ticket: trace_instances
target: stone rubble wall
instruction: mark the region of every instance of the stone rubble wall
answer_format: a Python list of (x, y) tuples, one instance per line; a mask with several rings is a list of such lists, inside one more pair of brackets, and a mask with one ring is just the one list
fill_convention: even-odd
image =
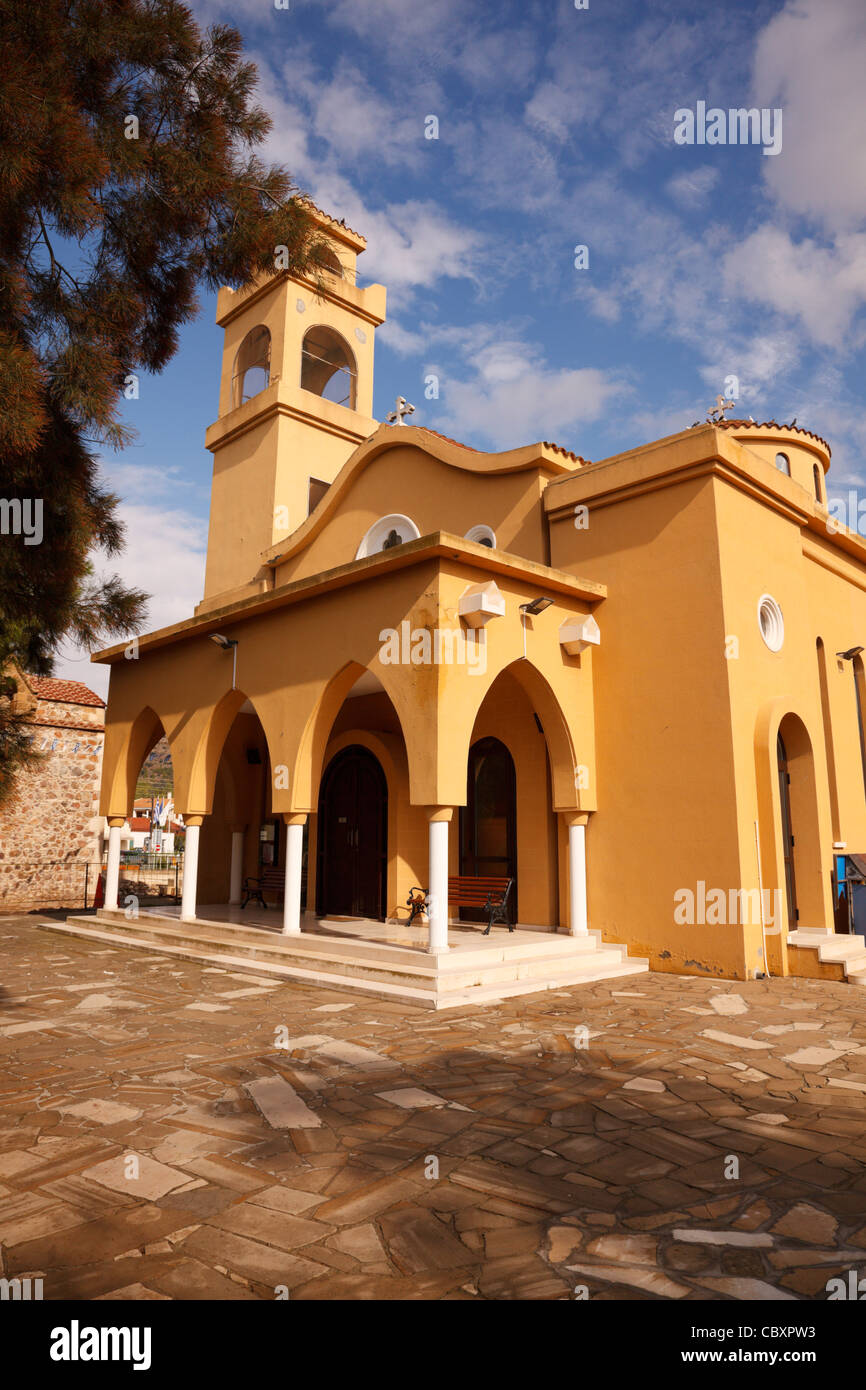
[(88, 901), (92, 902), (102, 849), (98, 805), (104, 734), (104, 708), (39, 699), (31, 719), (34, 747), (44, 754), (40, 765), (22, 771), (12, 795), (0, 807), (0, 912), (61, 907), (82, 908), (84, 900), (85, 865), (90, 863)]

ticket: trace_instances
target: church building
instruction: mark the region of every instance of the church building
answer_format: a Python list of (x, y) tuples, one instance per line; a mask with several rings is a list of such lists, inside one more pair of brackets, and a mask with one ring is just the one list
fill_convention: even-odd
[[(791, 974), (866, 983), (866, 951), (843, 911), (847, 857), (866, 850), (865, 740), (866, 544), (827, 510), (828, 444), (805, 427), (727, 418), (722, 399), (709, 420), (594, 463), (549, 440), (486, 453), (413, 423), (402, 397), (386, 423), (372, 418), (375, 332), (385, 319), (386, 288), (355, 283), (364, 237), (317, 210), (334, 255), (323, 286), (284, 272), (218, 298), (217, 321), (224, 333), (218, 420), (207, 429), (213, 479), (204, 595), (190, 618), (95, 656), (111, 666), (100, 805), (111, 826), (104, 910), (68, 928), (204, 958), (256, 959), (286, 978), (329, 983), (442, 1007), (649, 969), (740, 979)], [(118, 847), (144, 757), (164, 734), (172, 752), (175, 803), (187, 827), (182, 905), (147, 915), (118, 902)], [(502, 903), (489, 928), (482, 899)]]

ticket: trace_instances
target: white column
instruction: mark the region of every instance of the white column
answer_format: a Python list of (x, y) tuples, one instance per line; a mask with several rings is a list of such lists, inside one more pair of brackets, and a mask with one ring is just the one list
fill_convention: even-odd
[(302, 821), (286, 823), (286, 853), (283, 920), (282, 935), (300, 935), (303, 840), (304, 823)]
[(197, 875), (200, 829), (200, 824), (187, 824), (183, 868), (183, 880), (181, 914), (181, 920), (187, 921), (194, 920), (196, 916), (196, 903)]
[(244, 830), (232, 830), (232, 837), (230, 873), (230, 894), (229, 901), (230, 905), (239, 905), (242, 900)]
[(568, 828), (569, 856), (569, 902), (570, 934), (574, 936), (586, 936), (588, 932), (585, 838), (585, 826), (581, 824), (570, 824)]
[(429, 926), (428, 951), (432, 953), (448, 951), (448, 869), (449, 823), (448, 819), (429, 819), (428, 896), (428, 916)]
[(104, 904), (105, 909), (117, 910), (118, 906), (119, 870), (121, 846), (121, 834), (122, 826), (113, 824), (109, 829), (107, 864), (105, 885)]

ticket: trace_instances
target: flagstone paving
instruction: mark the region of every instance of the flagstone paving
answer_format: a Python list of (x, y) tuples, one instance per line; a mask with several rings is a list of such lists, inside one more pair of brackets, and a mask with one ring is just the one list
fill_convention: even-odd
[(652, 973), (627, 992), (604, 982), (450, 1013), (445, 1021), (425, 1010), (293, 984), (282, 986), (214, 967), (56, 937), (38, 930), (32, 918), (0, 918), (0, 1275), (42, 1277), (46, 1299), (594, 1299), (825, 1299), (828, 1280), (866, 1269), (866, 1022), (863, 992), (848, 985), (793, 979), (742, 983)]

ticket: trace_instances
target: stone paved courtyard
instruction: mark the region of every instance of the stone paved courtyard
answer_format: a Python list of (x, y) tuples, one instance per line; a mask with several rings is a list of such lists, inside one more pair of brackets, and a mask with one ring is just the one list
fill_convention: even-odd
[(653, 974), (442, 1014), (64, 938), (36, 928), (33, 918), (0, 918), (0, 1274), (42, 1276), (45, 1299), (273, 1299), (279, 1287), (295, 1299), (572, 1299), (583, 1285), (592, 1299), (825, 1299), (827, 1279), (866, 1267), (866, 995), (852, 986), (802, 980), (739, 983)]

